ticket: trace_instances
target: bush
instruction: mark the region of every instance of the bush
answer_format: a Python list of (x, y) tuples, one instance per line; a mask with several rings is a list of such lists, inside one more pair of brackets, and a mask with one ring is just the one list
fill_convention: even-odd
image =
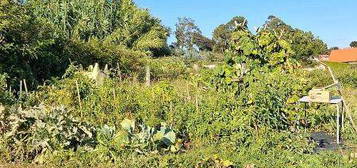
[(187, 68), (182, 58), (174, 57), (164, 57), (166, 58), (150, 59), (148, 60), (148, 64), (150, 67), (152, 78), (154, 80), (155, 80), (176, 79), (186, 74)]
[(332, 69), (334, 72), (334, 73), (338, 79), (341, 83), (348, 87), (357, 88), (357, 65), (350, 64), (336, 63), (327, 63)]
[(25, 161), (32, 160), (45, 153), (46, 152), (50, 152), (57, 149), (77, 149), (79, 146), (94, 145), (95, 141), (94, 140), (95, 136), (93, 128), (85, 123), (78, 121), (69, 115), (67, 111), (63, 108), (51, 108), (47, 109), (42, 106), (40, 107), (33, 108), (26, 110), (19, 108), (13, 108), (5, 112), (4, 118), (1, 120), (7, 121), (4, 134), (2, 134), (3, 141), (6, 145), (7, 150), (10, 154), (10, 160), (21, 161)]
[[(352, 64), (353, 65), (341, 63), (332, 63), (330, 62), (326, 64), (332, 69), (333, 73), (339, 82), (345, 86), (343, 87), (357, 88), (357, 66)], [(309, 79), (312, 79), (311, 83), (313, 86), (320, 87), (324, 87), (329, 85), (333, 83), (332, 77), (331, 76), (327, 69), (325, 70), (316, 70), (308, 73), (309, 75)]]
[[(57, 148), (51, 152), (43, 153), (35, 160), (45, 160), (46, 164), (60, 166), (68, 165), (79, 166), (111, 166), (119, 164), (125, 166), (139, 167), (168, 166), (189, 167), (209, 165), (214, 166), (221, 166), (229, 163), (238, 166), (254, 165), (264, 167), (270, 167), (280, 165), (287, 165), (293, 167), (300, 164), (304, 164), (305, 159), (311, 157), (306, 165), (321, 164), (322, 157), (312, 154), (312, 150), (315, 144), (310, 142), (307, 134), (301, 134), (301, 126), (308, 128), (323, 127), (327, 122), (327, 127), (333, 115), (329, 113), (323, 116), (313, 113), (309, 115), (314, 119), (308, 127), (303, 123), (304, 115), (301, 105), (296, 104), (299, 97), (305, 94), (311, 83), (305, 78), (309, 77), (299, 70), (288, 70), (281, 68), (270, 69), (266, 67), (255, 68), (245, 73), (242, 79), (234, 82), (232, 75), (236, 74), (233, 68), (224, 66), (213, 71), (204, 70), (188, 79), (162, 80), (154, 83), (150, 86), (145, 86), (141, 83), (126, 79), (122, 82), (112, 78), (107, 78), (102, 86), (87, 77), (87, 72), (79, 67), (71, 66), (62, 80), (52, 80), (49, 86), (41, 87), (39, 91), (30, 94), (29, 99), (22, 104), (26, 106), (35, 106), (41, 103), (53, 107), (64, 105), (68, 111), (68, 116), (79, 117), (81, 122), (96, 126), (95, 146), (89, 149), (85, 146), (80, 145), (75, 149)], [(169, 146), (163, 141), (154, 141), (154, 135), (160, 131), (161, 122), (167, 123), (166, 127), (175, 130), (176, 141)], [(135, 119), (140, 127), (136, 126), (126, 130), (120, 129), (125, 118)], [(173, 144), (179, 150), (175, 152), (169, 152)], [(327, 108), (321, 107), (314, 111), (318, 113)], [(281, 153), (289, 157), (285, 158), (278, 157)], [(6, 143), (5, 147), (12, 146)]]
[(14, 103), (15, 99), (14, 95), (13, 95), (10, 90), (9, 92), (7, 85), (7, 81), (8, 77), (7, 74), (0, 74), (0, 108), (2, 104), (3, 105), (9, 105)]

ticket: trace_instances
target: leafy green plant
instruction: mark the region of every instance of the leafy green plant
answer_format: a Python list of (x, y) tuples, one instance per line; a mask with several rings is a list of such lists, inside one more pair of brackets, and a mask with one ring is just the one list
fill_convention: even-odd
[(175, 142), (177, 142), (176, 133), (171, 129), (164, 123), (162, 123), (159, 129), (158, 129), (141, 124), (136, 129), (135, 121), (126, 119), (121, 122), (122, 128), (128, 133), (124, 136), (128, 136), (129, 142), (125, 146), (133, 149), (137, 152), (143, 154), (149, 152), (154, 152), (167, 151), (176, 152), (180, 149), (180, 145)]
[(234, 166), (232, 162), (228, 160), (224, 160), (220, 159), (216, 154), (215, 156), (207, 158), (199, 162), (195, 167), (198, 168), (210, 167), (215, 168), (227, 168), (232, 167)]
[(163, 58), (151, 59), (147, 61), (151, 71), (152, 79), (157, 80), (172, 79), (176, 79), (183, 76), (187, 73), (187, 68), (182, 58), (176, 57), (167, 57)]
[(18, 108), (13, 108), (5, 114), (7, 121), (6, 132), (2, 135), (7, 145), (8, 150), (11, 151), (11, 155), (12, 159), (21, 161), (34, 159), (40, 155), (57, 149), (76, 149), (78, 146), (95, 145), (95, 133), (94, 129), (85, 123), (78, 121), (69, 115), (67, 111), (62, 107), (45, 109), (47, 108), (41, 106), (25, 110)]
[(15, 100), (14, 94), (10, 93), (12, 92), (8, 90), (7, 84), (8, 78), (7, 74), (0, 74), (0, 106), (13, 104), (13, 103)]

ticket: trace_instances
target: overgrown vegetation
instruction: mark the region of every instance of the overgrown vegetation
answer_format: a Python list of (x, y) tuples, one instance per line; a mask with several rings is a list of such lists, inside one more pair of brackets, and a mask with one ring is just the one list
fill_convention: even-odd
[[(212, 39), (205, 37), (190, 18), (180, 18), (176, 31), (177, 43), (168, 48), (167, 43), (168, 30), (146, 10), (138, 8), (131, 0), (113, 1), (76, 0), (71, 2), (60, 0), (30, 0), (23, 3), (6, 0), (0, 3), (0, 163), (6, 165), (11, 164), (52, 167), (313, 167), (352, 167), (357, 164), (357, 160), (349, 155), (354, 150), (314, 152), (317, 144), (311, 140), (309, 133), (316, 131), (334, 132), (334, 110), (328, 106), (315, 104), (307, 108), (296, 102), (313, 87), (331, 84), (328, 73), (320, 70), (308, 72), (304, 70), (302, 65), (309, 64), (312, 57), (326, 52), (327, 46), (312, 34), (292, 27), (272, 15), (265, 24), (255, 32), (249, 31), (246, 18), (237, 17), (217, 28)], [(353, 65), (329, 64), (345, 87), (345, 94), (355, 93), (357, 88), (357, 67)], [(357, 139), (352, 129), (346, 125), (344, 136), (347, 144), (353, 144)], [(347, 101), (355, 110), (356, 98), (352, 96)], [(101, 70), (91, 66), (98, 62)], [(99, 74), (103, 81), (98, 83)], [(151, 81), (147, 84), (148, 73)]]

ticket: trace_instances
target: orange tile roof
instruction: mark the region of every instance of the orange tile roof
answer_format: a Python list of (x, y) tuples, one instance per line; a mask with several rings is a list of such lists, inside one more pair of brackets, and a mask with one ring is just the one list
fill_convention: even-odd
[(357, 48), (346, 48), (348, 49), (333, 50), (330, 55), (329, 60), (331, 62), (357, 62)]

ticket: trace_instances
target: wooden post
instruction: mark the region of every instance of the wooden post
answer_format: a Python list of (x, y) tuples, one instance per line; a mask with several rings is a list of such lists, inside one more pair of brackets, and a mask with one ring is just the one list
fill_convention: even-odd
[(26, 79), (23, 79), (24, 86), (25, 90), (25, 94), (28, 95), (28, 90), (27, 86)]
[(19, 98), (23, 97), (22, 96), (22, 84), (23, 86), (22, 81), (21, 79), (20, 84), (20, 91)]
[(113, 88), (113, 97), (115, 101), (116, 99), (116, 95), (115, 88)]
[(145, 76), (146, 80), (146, 86), (150, 86), (150, 81), (151, 83), (150, 79), (151, 81), (150, 70), (150, 66), (146, 66), (145, 70), (146, 68), (146, 78)]

